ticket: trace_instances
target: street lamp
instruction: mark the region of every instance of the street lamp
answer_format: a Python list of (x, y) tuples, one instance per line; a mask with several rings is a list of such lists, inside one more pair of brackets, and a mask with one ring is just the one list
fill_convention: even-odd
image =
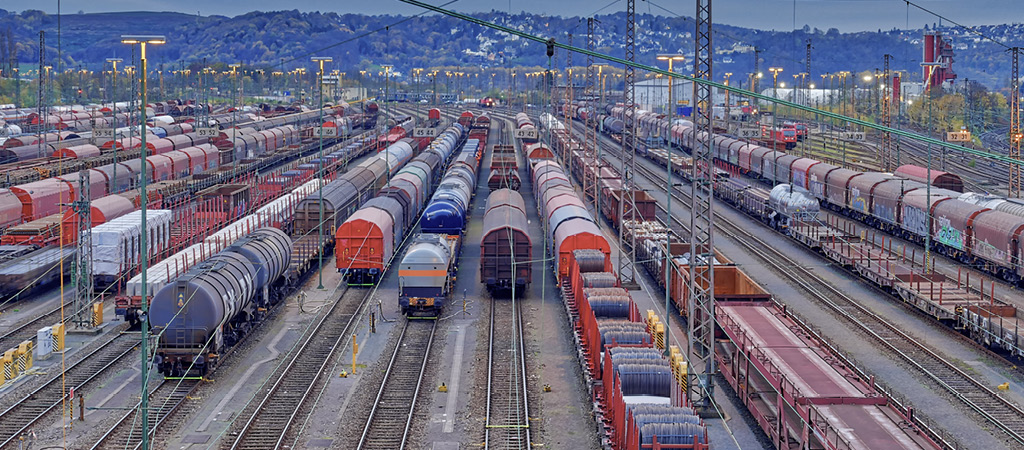
[(387, 124), (387, 119), (389, 115), (390, 109), (386, 107), (388, 106), (389, 82), (390, 72), (393, 66), (389, 64), (386, 64), (381, 66), (384, 70), (384, 89), (385, 87), (384, 96), (385, 114), (384, 127), (386, 132)]
[[(937, 62), (925, 62), (920, 64), (926, 68), (928, 76), (925, 82), (925, 99), (928, 103), (928, 136), (931, 137), (932, 133), (932, 115), (931, 84), (933, 70), (941, 64)], [(927, 222), (930, 226), (932, 218), (931, 213), (931, 190), (932, 180), (931, 176), (932, 154), (932, 146), (929, 140), (927, 147), (927, 155), (926, 174)], [(931, 243), (931, 229), (925, 236), (924, 269), (927, 274), (931, 272), (929, 264), (931, 257), (930, 249)]]
[[(672, 199), (671, 190), (673, 185), (672, 180), (672, 164), (671, 145), (667, 146), (668, 155), (667, 170), (668, 182), (666, 186), (667, 208), (667, 217), (668, 231), (666, 234), (665, 273), (665, 279), (669, 281), (671, 274), (670, 238), (671, 234), (671, 211)], [(673, 77), (667, 77), (668, 85), (669, 118), (667, 121), (667, 128), (665, 131), (666, 140), (670, 140), (670, 132), (675, 110), (674, 106), (673, 89), (674, 80)], [(685, 56), (678, 54), (658, 54), (657, 60), (668, 62), (668, 72), (673, 73), (673, 63), (676, 61), (683, 61)], [(666, 322), (666, 330), (669, 330), (670, 292), (666, 290), (665, 300)], [(665, 355), (669, 356), (669, 346), (665, 345)]]
[[(320, 166), (319, 175), (321, 179), (325, 176), (324, 171), (323, 142), (323, 85), (324, 63), (333, 61), (332, 57), (311, 57), (312, 61), (319, 63), (318, 82), (319, 112), (318, 135), (319, 133), (319, 152), (318, 157)], [(324, 240), (324, 232), (323, 228), (324, 222), (323, 189), (323, 184), (321, 181), (318, 186), (319, 200), (320, 207), (318, 230), (320, 242), (322, 244)], [(323, 245), (320, 244), (319, 257), (318, 289), (324, 289), (323, 280)]]
[[(112, 107), (112, 117), (113, 121), (112, 126), (112, 130), (116, 132), (117, 126), (117, 111), (116, 107), (117, 89), (117, 67), (118, 63), (124, 60), (121, 58), (108, 58), (105, 60), (113, 65), (113, 85), (111, 97)], [(109, 191), (112, 193), (117, 193), (116, 174), (118, 164), (116, 143), (115, 142), (113, 154), (113, 172), (110, 184)]]
[[(684, 56), (680, 54), (660, 54), (655, 58), (660, 61), (668, 61), (668, 71), (673, 74), (673, 66), (675, 61), (684, 61)], [(671, 124), (671, 120), (674, 116), (673, 78), (669, 76), (668, 81), (668, 90), (669, 112), (669, 124)]]
[[(147, 235), (147, 176), (146, 171), (142, 170), (140, 176), (141, 215), (140, 224), (141, 235), (140, 240), (140, 257), (141, 291), (144, 297), (141, 303), (140, 324), (142, 337), (140, 346), (142, 358), (141, 371), (141, 400), (140, 404), (141, 426), (141, 449), (149, 450), (149, 441), (148, 366), (149, 362), (147, 345), (149, 337), (148, 310), (148, 300), (146, 292), (148, 256)], [(146, 48), (147, 44), (159, 45), (166, 42), (165, 36), (142, 35), (121, 35), (121, 43), (140, 46), (141, 88), (140, 124), (146, 124), (146, 90), (147, 68)], [(140, 160), (145, 168), (146, 150), (146, 133), (142, 131), (140, 154)]]
[[(773, 104), (772, 125), (769, 132), (774, 135), (776, 128), (778, 99), (778, 95), (777, 91), (778, 85), (778, 74), (784, 70), (780, 67), (770, 67), (769, 70), (773, 75)], [(772, 149), (774, 153), (776, 150), (776, 143), (774, 140), (774, 136), (772, 136)], [(776, 184), (776, 171), (773, 170), (773, 174), (772, 187)]]

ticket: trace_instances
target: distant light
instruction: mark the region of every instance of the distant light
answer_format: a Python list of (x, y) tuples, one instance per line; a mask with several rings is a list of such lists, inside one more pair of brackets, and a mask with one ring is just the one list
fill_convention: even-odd
[(874, 78), (870, 75), (865, 75), (863, 78), (863, 80), (867, 82), (872, 80)]
[(815, 84), (811, 83), (809, 86), (810, 89), (815, 89), (816, 85), (815, 87)]
[(780, 88), (785, 88), (785, 82), (780, 82), (779, 85)]
[(124, 44), (137, 44), (141, 43), (154, 44), (165, 44), (166, 40), (165, 36), (159, 35), (121, 35), (121, 42)]

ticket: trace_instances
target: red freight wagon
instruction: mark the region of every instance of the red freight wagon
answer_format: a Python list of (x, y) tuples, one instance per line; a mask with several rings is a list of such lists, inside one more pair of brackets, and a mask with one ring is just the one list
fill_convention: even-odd
[[(91, 227), (94, 227), (124, 215), (135, 210), (135, 206), (132, 201), (125, 197), (120, 195), (109, 195), (95, 200), (91, 202)], [(66, 245), (77, 241), (78, 231), (78, 214), (70, 209), (65, 211), (62, 219), (63, 235), (63, 239), (62, 243)]]
[(89, 144), (85, 144), (83, 145), (73, 146), (57, 150), (51, 155), (54, 157), (64, 157), (76, 159), (80, 159), (98, 156), (102, 153), (97, 146)]
[[(935, 187), (951, 190), (957, 192), (964, 192), (963, 180), (957, 175), (933, 169), (930, 171), (931, 179), (931, 184)], [(906, 178), (923, 183), (928, 183), (929, 181), (927, 168), (914, 165), (902, 165), (895, 170), (893, 175)]]
[(372, 284), (383, 271), (385, 262), (389, 261), (394, 252), (393, 219), (386, 211), (375, 208), (364, 208), (357, 211), (339, 227), (336, 233), (336, 267), (349, 280), (349, 284)]
[(155, 155), (146, 158), (146, 162), (147, 172), (149, 177), (148, 181), (151, 182), (163, 181), (174, 178), (174, 166), (171, 158), (164, 155)]
[(67, 183), (54, 178), (50, 178), (12, 187), (11, 191), (18, 197), (22, 204), (22, 216), (24, 221), (30, 221), (57, 213), (61, 211), (61, 205), (65, 204), (74, 199), (74, 189)]
[(23, 218), (22, 214), (23, 206), (17, 195), (9, 189), (0, 189), (0, 229), (8, 227), (22, 222)]
[[(89, 193), (89, 200), (95, 200), (107, 195), (109, 185), (105, 175), (101, 172), (94, 169), (89, 169), (89, 181), (87, 189)], [(80, 172), (75, 172), (57, 177), (55, 177), (69, 184), (77, 192), (79, 185)]]

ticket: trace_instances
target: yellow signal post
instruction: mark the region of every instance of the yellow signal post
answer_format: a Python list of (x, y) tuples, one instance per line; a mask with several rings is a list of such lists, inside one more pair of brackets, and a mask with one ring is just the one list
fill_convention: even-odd
[(60, 352), (64, 351), (65, 347), (65, 339), (66, 331), (64, 323), (58, 323), (51, 326), (52, 336), (52, 352)]
[(34, 342), (30, 340), (26, 340), (19, 344), (16, 350), (16, 362), (19, 372), (23, 373), (32, 368), (33, 364), (33, 360)]
[(103, 322), (103, 302), (95, 302), (92, 306), (92, 326), (97, 327), (101, 326)]

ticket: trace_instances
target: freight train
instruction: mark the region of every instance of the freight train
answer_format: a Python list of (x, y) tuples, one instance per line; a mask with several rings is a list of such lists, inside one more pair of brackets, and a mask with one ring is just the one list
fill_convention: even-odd
[[(216, 167), (217, 157), (203, 159), (201, 151), (208, 145), (215, 155), (217, 150), (208, 144), (203, 146), (184, 148), (180, 155), (191, 159), (175, 158), (159, 159), (168, 155), (175, 157), (175, 151), (147, 158), (146, 170), (148, 178), (158, 177), (161, 172), (170, 170), (174, 180), (153, 182), (149, 186), (149, 208), (154, 210), (181, 202), (171, 202), (169, 197), (196, 190), (221, 178), (239, 175), (239, 171), (223, 171), (199, 181), (197, 176), (203, 168)], [(108, 180), (122, 180), (121, 188), (132, 187), (143, 166), (137, 159), (103, 167), (90, 170), (89, 184), (90, 196), (94, 197), (92, 204), (92, 226), (97, 227), (131, 212), (140, 206), (140, 191), (136, 189), (122, 192), (118, 194), (95, 198), (106, 191)], [(20, 198), (9, 190), (0, 190), (0, 205), (7, 201), (10, 205), (0, 215), (11, 224), (23, 220), (26, 207), (42, 212), (67, 203), (78, 189), (77, 174), (56, 177), (53, 181), (34, 182), (44, 188), (17, 187), (26, 193)], [(73, 212), (56, 213), (33, 221), (8, 227), (0, 242), (7, 245), (32, 249), (54, 245), (62, 238), (65, 245), (73, 244), (77, 239), (77, 217)], [(97, 274), (96, 287), (100, 292), (115, 285), (120, 286), (129, 277), (135, 274), (136, 259), (129, 258), (128, 248), (137, 248), (139, 231), (134, 225), (128, 225), (111, 234), (99, 229), (101, 233), (92, 245), (105, 245), (99, 255), (104, 255), (100, 266), (111, 268), (102, 274)], [(59, 279), (56, 259), (35, 258), (30, 261), (25, 257), (26, 264), (11, 264), (6, 268), (10, 294), (23, 294), (30, 290), (45, 287)], [(290, 125), (272, 129), (270, 135), (283, 137), (279, 146), (276, 140), (268, 139), (265, 148), (270, 152), (255, 159), (248, 159), (242, 164), (235, 164), (235, 168), (250, 168), (254, 171), (272, 164), (279, 163), (284, 152), (296, 152), (290, 148), (299, 138)], [(158, 239), (154, 234), (150, 244), (150, 256), (155, 262), (173, 251), (171, 239)], [(189, 223), (198, 223), (206, 214), (198, 207), (190, 214)], [(119, 307), (119, 315), (135, 316), (128, 311), (135, 311), (139, 303), (135, 300), (135, 307)], [(100, 243), (106, 233), (116, 237), (109, 245)], [(152, 216), (149, 222), (151, 229), (160, 217)], [(43, 267), (42, 272), (48, 276), (35, 275), (37, 266)], [(221, 210), (222, 220), (230, 220), (231, 216)], [(186, 174), (185, 167), (191, 168), (187, 178), (176, 178)], [(46, 267), (41, 266), (43, 260), (53, 263)], [(184, 180), (192, 181), (187, 187)], [(192, 199), (182, 198), (183, 203)], [(178, 165), (179, 172), (173, 172)], [(52, 184), (53, 189), (45, 190)]]
[[(168, 145), (173, 145), (175, 150), (208, 142), (216, 145), (223, 165), (266, 152), (272, 151), (270, 139), (277, 139), (270, 129), (291, 125), (299, 129), (319, 125), (320, 110), (304, 111), (286, 109), (267, 113), (266, 117), (259, 117), (254, 113), (214, 115), (210, 117), (208, 127), (222, 130), (219, 136), (199, 136), (191, 123), (168, 123), (155, 120), (152, 126), (143, 127), (135, 126), (134, 136), (129, 136), (127, 127), (117, 129), (113, 140), (95, 142), (102, 152), (98, 155), (70, 157), (62, 153), (65, 148), (92, 145), (92, 138), (67, 131), (58, 131), (34, 135), (16, 136), (4, 142), (4, 149), (0, 149), (0, 159), (16, 161), (0, 166), (0, 186), (7, 187), (39, 180), (51, 176), (77, 172), (83, 169), (110, 164), (115, 160), (113, 150), (124, 152), (117, 157), (123, 160), (137, 157), (143, 131), (147, 134), (147, 146), (154, 154)], [(337, 128), (337, 138), (345, 137), (358, 128), (371, 129), (376, 123), (376, 112), (357, 113), (346, 104), (324, 108), (322, 115), (329, 126)], [(118, 123), (127, 123), (125, 118), (118, 118)], [(174, 120), (168, 116), (164, 116), (165, 120)]]
[[(336, 228), (335, 241), (336, 267), (348, 284), (364, 286), (375, 284), (400, 247), (406, 234), (414, 228), (434, 186), (435, 180), (439, 180), (443, 167), (465, 137), (465, 128), (459, 124), (453, 124), (441, 133), (431, 146), (414, 158), (412, 149), (406, 144), (407, 151), (396, 152), (393, 160), (389, 159), (392, 176), (377, 196), (390, 198), (395, 201), (381, 200), (363, 205)], [(389, 153), (399, 144), (389, 146)]]
[[(871, 444), (880, 448), (939, 449), (929, 429), (907, 408), (884, 395), (879, 396), (868, 377), (822, 342), (815, 332), (790, 314), (743, 271), (713, 249), (699, 252), (714, 255), (717, 309), (715, 358), (722, 373), (778, 448), (795, 445), (812, 448), (830, 445), (822, 439), (845, 448)], [(568, 313), (575, 315), (584, 371), (589, 378), (600, 381), (593, 393), (600, 422), (608, 425), (612, 448), (628, 449), (653, 448), (666, 443), (666, 448), (705, 449), (708, 443), (701, 421), (692, 417), (681, 392), (671, 380), (693, 379), (678, 348), (670, 347), (667, 361), (662, 357), (665, 349), (657, 332), (660, 320), (651, 310), (642, 316), (611, 268), (610, 254), (600, 241), (577, 242), (564, 272), (556, 266)], [(621, 223), (627, 233), (637, 235), (636, 244), (648, 269), (670, 293), (684, 315), (689, 282), (688, 267), (693, 254), (687, 243), (666, 243), (666, 229), (650, 222), (630, 221)], [(839, 392), (840, 405), (811, 406), (826, 392)], [(775, 411), (779, 406), (791, 411), (780, 433)], [(798, 387), (784, 397), (775, 387), (787, 382)], [(674, 269), (666, 281), (663, 263), (667, 251)], [(554, 161), (534, 161), (535, 173), (545, 170), (535, 166), (550, 166)], [(659, 397), (672, 399), (657, 406), (646, 404)], [(760, 361), (752, 366), (743, 362)], [(652, 381), (664, 377), (664, 383)]]
[(468, 221), (480, 163), (477, 138), (462, 141), (460, 151), (454, 155), (452, 162), (443, 178), (439, 181), (437, 189), (424, 211), (420, 222), (422, 233), (414, 237), (411, 245), (399, 264), (399, 305), (403, 314), (436, 317), (451, 299), (458, 269), (457, 265), (464, 231)]
[[(155, 361), (161, 372), (170, 377), (203, 376), (215, 367), (221, 355), (246, 335), (267, 311), (298, 285), (303, 275), (308, 274), (314, 258), (323, 251), (330, 238), (320, 240), (316, 234), (319, 217), (321, 179), (314, 179), (196, 244), (179, 252), (151, 267), (146, 292), (142, 291), (139, 275), (127, 283), (128, 296), (117, 300), (119, 312), (131, 321), (138, 318), (138, 306), (144, 298), (152, 298), (151, 319), (155, 329), (162, 332)], [(347, 213), (383, 185), (389, 173), (387, 163), (405, 150), (399, 148), (393, 153), (385, 151), (355, 166), (322, 190), (326, 193), (344, 189), (345, 194), (323, 197), (324, 203), (334, 200), (338, 209), (325, 209), (325, 221)], [(368, 139), (357, 147), (363, 150), (373, 147)], [(338, 152), (358, 152), (356, 147), (348, 147)], [(291, 237), (284, 231), (292, 229)]]
[[(924, 245), (928, 236), (936, 252), (1021, 286), (1024, 282), (1024, 246), (1020, 245), (1024, 231), (1024, 208), (1012, 201), (983, 194), (957, 192), (964, 185), (954, 175), (938, 170), (931, 171), (931, 180), (927, 179), (926, 170), (913, 166), (902, 166), (893, 173), (863, 172), (842, 168), (810, 158), (799, 157), (722, 134), (715, 134), (711, 151), (719, 166), (760, 179), (771, 185), (788, 184), (810, 193), (822, 206), (903, 238)], [(692, 149), (695, 134), (692, 122), (684, 120), (669, 121), (660, 115), (645, 111), (637, 111), (637, 125), (645, 133), (654, 133), (656, 129), (669, 136), (670, 145), (687, 150)], [(624, 107), (613, 107), (613, 116), (624, 117)], [(793, 125), (782, 131), (796, 135), (800, 128)], [(760, 208), (748, 203), (744, 208), (753, 212)], [(764, 215), (779, 214), (772, 209), (764, 208)], [(766, 191), (761, 193), (766, 203), (769, 196)], [(744, 198), (749, 198), (754, 192), (750, 190)]]
[(269, 227), (260, 229), (240, 239), (226, 249), (193, 266), (188, 272), (159, 290), (151, 302), (150, 315), (153, 328), (160, 336), (154, 363), (160, 372), (169, 377), (183, 377), (192, 374), (203, 376), (216, 365), (220, 355), (240, 340), (265, 313), (272, 306), (282, 298), (275, 284), (288, 266), (292, 249), (292, 241), (284, 232), (276, 228)]
[[(1024, 273), (1021, 263), (1024, 249), (1019, 243), (1024, 232), (1024, 213), (1010, 202), (994, 202), (991, 208), (980, 200), (992, 198), (970, 193), (965, 194), (933, 186), (929, 189), (926, 183), (888, 173), (862, 172), (838, 167), (809, 158), (801, 158), (746, 143), (737, 139), (723, 136), (715, 138), (712, 152), (720, 164), (771, 183), (790, 184), (807, 191), (825, 207), (922, 245), (929, 234), (936, 251), (961, 262), (979, 268), (1010, 282), (1020, 284)], [(673, 139), (684, 148), (691, 148), (693, 141), (692, 126), (678, 125), (672, 130)], [(936, 170), (932, 178), (949, 175)]]

